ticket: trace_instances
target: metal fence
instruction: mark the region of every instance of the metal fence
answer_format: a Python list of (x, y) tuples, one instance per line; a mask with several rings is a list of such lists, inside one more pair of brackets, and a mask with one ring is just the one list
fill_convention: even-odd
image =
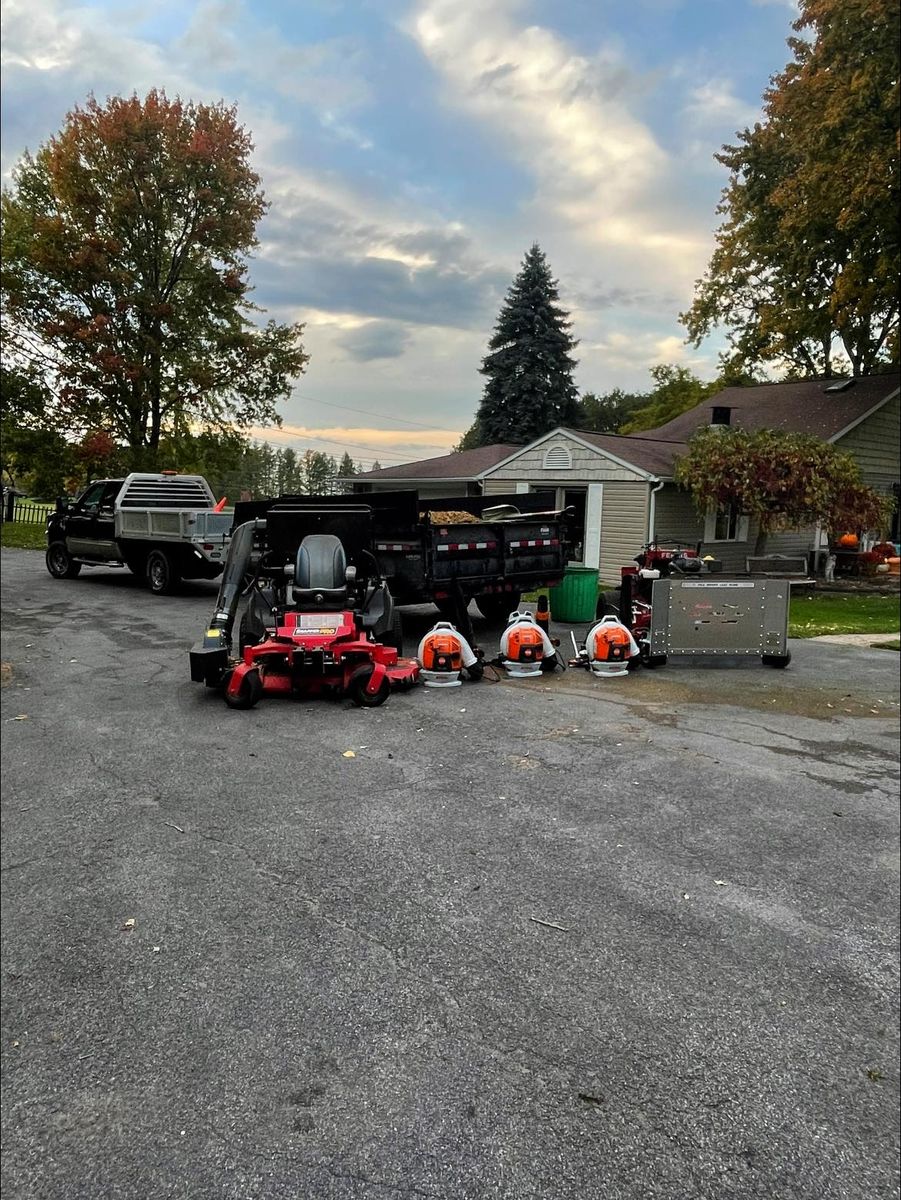
[(53, 511), (54, 506), (50, 504), (41, 504), (17, 499), (12, 495), (3, 497), (3, 503), (0, 511), (4, 522), (43, 526), (49, 513)]

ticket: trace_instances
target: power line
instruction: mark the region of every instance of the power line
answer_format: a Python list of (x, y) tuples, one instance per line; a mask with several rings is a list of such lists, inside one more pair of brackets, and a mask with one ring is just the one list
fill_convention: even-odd
[[(379, 459), (384, 458), (394, 458), (399, 464), (413, 461), (409, 455), (401, 455), (388, 451), (384, 451), (378, 447), (373, 446), (319, 437), (307, 434), (302, 438), (298, 438), (299, 442), (314, 440), (330, 445), (334, 445), (365, 450)], [(442, 451), (446, 454), (450, 452), (444, 447), (432, 445), (424, 448), (429, 449), (437, 449)], [(304, 447), (308, 449), (316, 449), (313, 447)]]
[[(384, 419), (385, 414), (377, 414), (367, 410), (362, 410), (352, 407), (322, 400), (305, 393), (295, 393), (299, 398), (309, 400), (327, 407), (333, 408), (368, 416)], [(453, 433), (460, 436), (459, 431), (441, 428), (411, 419), (389, 415), (388, 419), (394, 420), (439, 432)]]

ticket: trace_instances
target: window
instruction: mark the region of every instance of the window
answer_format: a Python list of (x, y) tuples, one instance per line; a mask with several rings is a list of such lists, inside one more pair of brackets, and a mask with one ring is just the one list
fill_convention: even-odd
[(715, 509), (711, 504), (706, 517), (704, 535), (704, 542), (739, 542), (746, 541), (748, 536), (749, 518), (741, 513), (735, 505), (721, 506)]
[(543, 464), (544, 469), (552, 470), (557, 469), (568, 470), (572, 468), (572, 455), (567, 447), (560, 445), (550, 447), (545, 453)]

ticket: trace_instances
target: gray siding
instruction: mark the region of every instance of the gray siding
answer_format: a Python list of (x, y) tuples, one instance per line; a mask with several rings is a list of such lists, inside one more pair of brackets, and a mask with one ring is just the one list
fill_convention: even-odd
[[(583, 487), (590, 483), (612, 481), (632, 482), (645, 479), (639, 470), (620, 466), (605, 455), (602, 451), (587, 447), (565, 435), (558, 435), (535, 448), (526, 448), (507, 464), (494, 468), (485, 477), (484, 490), (487, 495), (512, 490), (511, 485), (516, 482), (527, 482), (539, 490), (551, 487)], [(556, 446), (561, 446), (570, 451), (572, 456), (572, 468), (565, 470), (543, 468), (545, 453)]]
[(901, 474), (901, 399), (897, 394), (894, 398), (835, 443), (837, 448), (854, 456), (860, 467), (862, 476), (865, 482), (881, 491), (889, 490), (892, 483), (898, 482)]
[(630, 564), (647, 540), (649, 483), (604, 482), (600, 539), (601, 546), (600, 553), (599, 576), (601, 583), (607, 585), (617, 585), (621, 577), (621, 567)]

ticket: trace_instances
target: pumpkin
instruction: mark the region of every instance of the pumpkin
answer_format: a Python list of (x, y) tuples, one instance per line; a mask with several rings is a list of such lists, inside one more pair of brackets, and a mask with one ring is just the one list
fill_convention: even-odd
[(856, 534), (851, 533), (847, 533), (840, 536), (837, 543), (839, 547), (848, 548), (855, 548), (859, 545), (859, 540)]

